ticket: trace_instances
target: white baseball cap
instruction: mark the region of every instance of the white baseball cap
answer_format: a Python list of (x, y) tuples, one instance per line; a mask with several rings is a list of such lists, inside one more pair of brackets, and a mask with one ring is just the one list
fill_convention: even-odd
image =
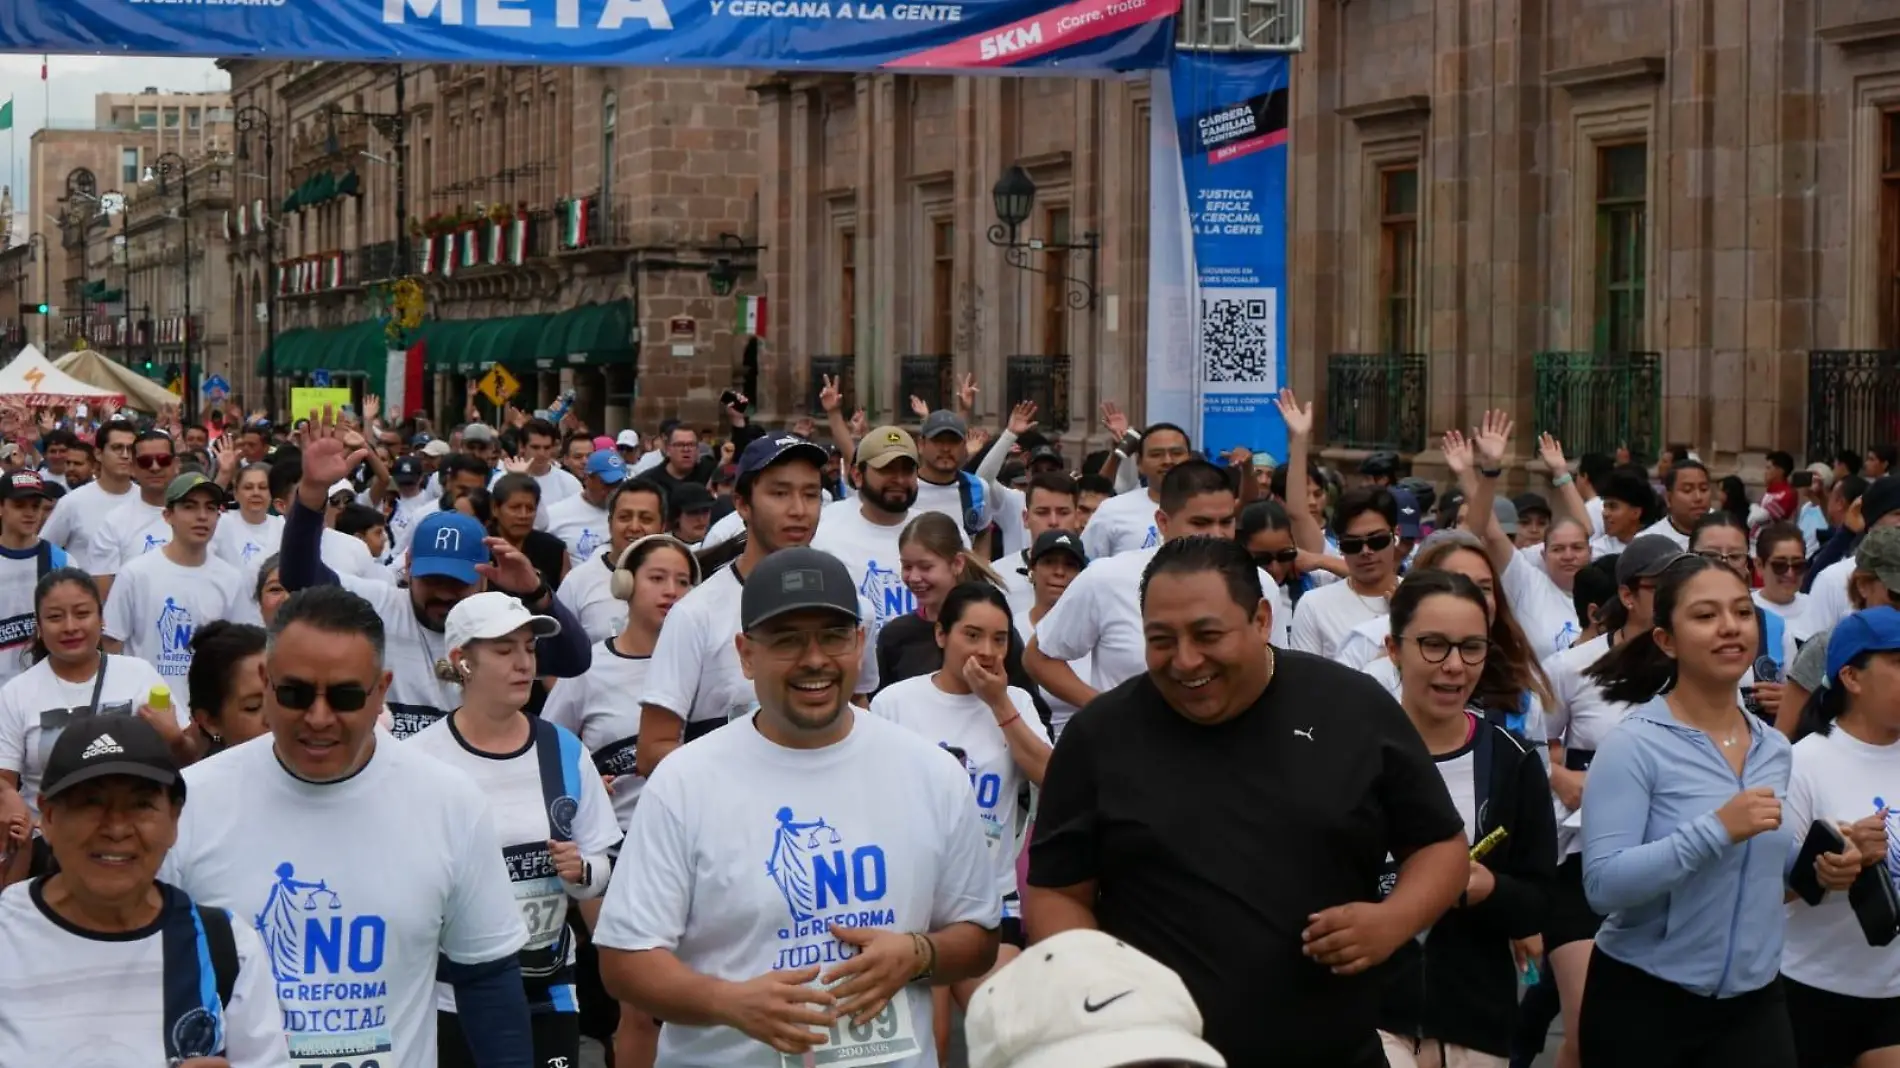
[(345, 478), (333, 484), (326, 493), (326, 499), (333, 499), (340, 494), (347, 492), (354, 498), (356, 491), (354, 484), (349, 479)]
[(452, 608), (444, 624), (446, 649), (463, 649), (472, 641), (503, 638), (527, 626), (536, 639), (551, 636), (561, 632), (561, 623), (554, 617), (534, 614), (515, 596), (497, 590), (467, 596)]
[(425, 455), (438, 458), (449, 455), (452, 450), (450, 445), (445, 441), (438, 439), (426, 443), (420, 451)]
[(1108, 1068), (1162, 1061), (1208, 1068), (1227, 1068), (1223, 1057), (1201, 1038), (1202, 1018), (1180, 977), (1154, 959), (1100, 931), (1070, 930), (1037, 943), (989, 979), (973, 996), (967, 1013), (966, 1032), (971, 1068)]
[(616, 448), (625, 448), (640, 449), (642, 445), (641, 437), (637, 432), (631, 429), (626, 429), (619, 432), (615, 439)]

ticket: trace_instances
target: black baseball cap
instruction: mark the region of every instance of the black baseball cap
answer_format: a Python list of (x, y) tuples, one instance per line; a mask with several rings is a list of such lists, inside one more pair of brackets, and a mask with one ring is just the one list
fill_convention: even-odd
[(0, 481), (0, 499), (16, 500), (36, 497), (50, 501), (56, 497), (50, 485), (36, 472), (23, 470), (10, 474)]
[(1619, 587), (1629, 587), (1639, 580), (1658, 576), (1679, 558), (1688, 554), (1675, 541), (1660, 535), (1642, 535), (1633, 540), (1617, 559), (1616, 578)]
[(827, 610), (855, 621), (861, 621), (856, 585), (844, 563), (829, 553), (802, 546), (775, 551), (758, 564), (745, 579), (741, 599), (741, 629), (748, 631), (778, 616), (805, 610)]
[(1073, 556), (1079, 566), (1086, 567), (1089, 561), (1081, 539), (1077, 534), (1064, 530), (1047, 530), (1038, 536), (1031, 549), (1028, 560), (1032, 565), (1050, 553), (1065, 552)]
[(1033, 448), (1027, 455), (1027, 464), (1032, 467), (1037, 463), (1046, 462), (1053, 463), (1059, 468), (1064, 467), (1064, 457), (1059, 449), (1051, 445), (1044, 444)]
[(759, 472), (784, 460), (792, 458), (804, 458), (821, 469), (829, 462), (825, 450), (807, 439), (787, 433), (759, 437), (747, 445), (740, 457), (736, 474), (737, 481), (743, 482)]
[(169, 748), (153, 726), (134, 715), (110, 714), (76, 717), (61, 733), (47, 758), (40, 790), (42, 799), (56, 796), (68, 788), (104, 777), (125, 776), (142, 779), (167, 787), (182, 801), (186, 787)]
[(670, 504), (675, 514), (683, 514), (710, 510), (714, 504), (714, 497), (706, 487), (694, 482), (677, 483), (670, 492)]
[(1886, 475), (1873, 480), (1867, 487), (1861, 498), (1861, 511), (1865, 526), (1871, 528), (1887, 515), (1900, 510), (1900, 476)]
[(1532, 492), (1528, 492), (1515, 496), (1513, 501), (1520, 519), (1540, 513), (1547, 519), (1551, 518), (1554, 514), (1548, 500), (1542, 495)]
[(418, 457), (411, 455), (406, 455), (396, 460), (392, 468), (392, 479), (399, 484), (412, 484), (422, 481), (424, 473), (421, 461)]

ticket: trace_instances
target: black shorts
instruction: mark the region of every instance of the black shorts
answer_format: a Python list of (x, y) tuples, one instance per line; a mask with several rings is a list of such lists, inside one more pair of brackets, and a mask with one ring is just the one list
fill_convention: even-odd
[(1594, 940), (1604, 918), (1591, 910), (1583, 888), (1581, 853), (1567, 856), (1558, 867), (1545, 926), (1544, 939), (1546, 953), (1573, 942)]
[(1026, 938), (1021, 918), (1015, 917), (1005, 917), (1000, 921), (999, 930), (1000, 944), (1014, 947), (1020, 950), (1026, 948)]
[(1850, 1065), (1863, 1053), (1900, 1045), (1900, 998), (1864, 998), (1830, 992), (1781, 977), (1797, 1051), (1799, 1068), (1837, 1068)]

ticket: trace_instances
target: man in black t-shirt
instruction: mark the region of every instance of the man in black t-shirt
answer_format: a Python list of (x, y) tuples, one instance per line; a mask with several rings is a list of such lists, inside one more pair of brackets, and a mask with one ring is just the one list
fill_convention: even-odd
[[(1467, 884), (1469, 861), (1462, 820), (1418, 735), (1386, 690), (1369, 676), (1321, 658), (1270, 647), (1271, 614), (1252, 558), (1229, 538), (1194, 537), (1167, 542), (1143, 574), (1142, 599), (1148, 671), (1101, 695), (1068, 723), (1048, 767), (1031, 852), (1024, 918), (1033, 941), (1073, 927), (1099, 927), (1180, 973), (1206, 1020), (1206, 1038), (1231, 1064), (1280, 1068), (1383, 1068), (1385, 1060), (1374, 1028), (1379, 986), (1367, 973), (1454, 904)], [(1401, 862), (1397, 887), (1381, 902), (1378, 877), (1389, 854)]]

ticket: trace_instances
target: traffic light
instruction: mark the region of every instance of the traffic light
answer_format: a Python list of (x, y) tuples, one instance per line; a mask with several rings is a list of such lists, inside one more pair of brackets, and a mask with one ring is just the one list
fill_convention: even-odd
[(22, 302), (19, 306), (21, 315), (49, 315), (51, 310), (49, 304), (45, 303)]
[(148, 358), (143, 361), (142, 370), (144, 374), (150, 377), (154, 370), (154, 361)]

